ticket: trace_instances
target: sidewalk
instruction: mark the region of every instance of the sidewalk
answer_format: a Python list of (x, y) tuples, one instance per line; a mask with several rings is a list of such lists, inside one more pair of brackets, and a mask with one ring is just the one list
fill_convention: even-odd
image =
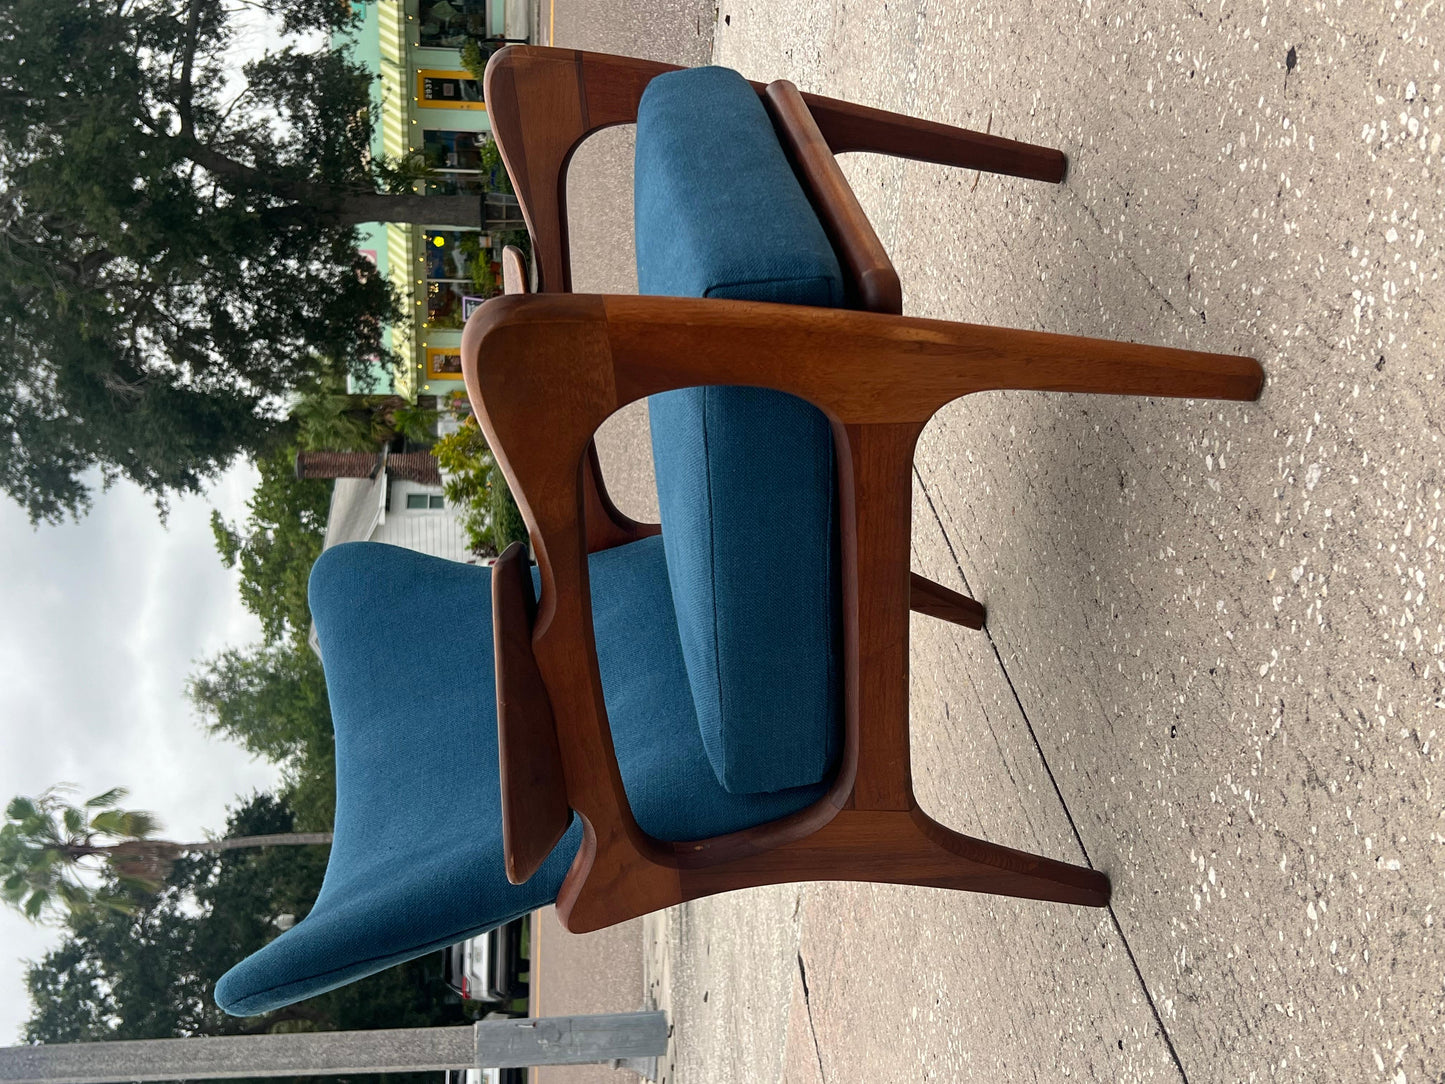
[[(1445, 1072), (1445, 944), (1437, 929), (1445, 893), (1441, 568), (1445, 327), (1440, 304), (1445, 207), (1440, 118), (1445, 9), (1151, 4), (818, 6), (800, 0), (723, 0), (712, 57), (748, 75), (1065, 149), (1070, 177), (1057, 187), (854, 155), (843, 165), (899, 269), (910, 314), (1258, 355), (1269, 377), (1261, 402), (1243, 405), (1020, 394), (977, 396), (949, 407), (926, 430), (915, 465), (914, 568), (989, 605), (986, 634), (913, 619), (913, 768), (922, 805), (952, 828), (1108, 871), (1114, 905), (1099, 912), (928, 890), (834, 883), (759, 890), (689, 904), (648, 922), (647, 982), (676, 1027), (669, 1080), (692, 1082), (1383, 1080), (1433, 1083)], [(661, 2), (637, 16), (654, 34), (695, 17)], [(607, 240), (588, 267), (619, 267), (622, 243)], [(630, 190), (622, 171), (591, 190), (598, 200)], [(644, 447), (639, 417), (615, 446)], [(626, 277), (609, 269), (590, 288)]]

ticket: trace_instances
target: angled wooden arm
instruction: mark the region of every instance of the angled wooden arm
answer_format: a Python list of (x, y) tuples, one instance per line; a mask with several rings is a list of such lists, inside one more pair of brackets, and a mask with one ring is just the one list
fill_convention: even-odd
[(526, 548), (514, 541), (497, 560), (492, 571), (493, 622), (503, 838), (507, 877), (517, 885), (529, 880), (556, 845), (570, 824), (562, 760), (553, 715), (545, 686), (531, 648), (536, 604)]
[[(924, 815), (913, 797), (908, 748), (908, 640), (910, 477), (915, 440), (932, 413), (956, 396), (1009, 387), (1251, 400), (1263, 377), (1253, 359), (849, 311), (693, 299), (542, 295), (491, 300), (468, 324), (463, 341), (464, 374), (476, 411), (531, 529), (543, 587), (531, 646), (554, 712), (568, 803), (584, 820), (584, 840), (557, 902), (567, 927), (583, 931), (711, 892), (788, 880), (842, 878), (933, 885), (1095, 905), (1108, 901), (1108, 881), (1099, 873), (955, 834)], [(843, 563), (844, 752), (827, 795), (796, 815), (731, 836), (666, 844), (643, 834), (632, 817), (615, 756), (596, 659), (586, 552), (582, 474), (591, 433), (616, 409), (648, 394), (705, 383), (765, 386), (806, 398), (830, 416), (838, 451)], [(547, 439), (537, 439), (536, 417), (548, 418)]]
[(899, 277), (883, 246), (841, 170), (834, 155), (797, 88), (789, 81), (775, 81), (765, 88), (763, 98), (782, 143), (793, 162), (842, 265), (849, 289), (848, 305), (876, 312), (902, 313), (902, 292)]
[(1061, 151), (812, 94), (802, 96), (833, 153), (869, 152), (1059, 184), (1066, 177), (1067, 159)]
[[(1262, 386), (1263, 371), (1253, 358), (1090, 338), (846, 310), (680, 298), (576, 295), (571, 313), (603, 324), (612, 357), (616, 394), (622, 403), (666, 389), (706, 383), (764, 386), (806, 398), (844, 425), (924, 423), (947, 402), (973, 392), (1010, 389), (1236, 400), (1254, 400)], [(509, 320), (511, 314), (494, 308), (494, 321)], [(516, 315), (531, 324), (533, 309)]]

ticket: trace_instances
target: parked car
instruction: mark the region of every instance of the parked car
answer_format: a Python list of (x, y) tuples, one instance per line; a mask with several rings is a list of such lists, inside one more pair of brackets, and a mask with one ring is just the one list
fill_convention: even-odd
[(526, 1068), (513, 1067), (503, 1069), (491, 1068), (483, 1069), (447, 1070), (445, 1084), (527, 1084), (528, 1072)]
[(444, 978), (448, 985), (465, 999), (492, 1002), (505, 1002), (528, 995), (528, 983), (520, 976), (529, 966), (522, 954), (524, 924), (528, 921), (524, 918), (512, 921), (486, 933), (444, 949)]

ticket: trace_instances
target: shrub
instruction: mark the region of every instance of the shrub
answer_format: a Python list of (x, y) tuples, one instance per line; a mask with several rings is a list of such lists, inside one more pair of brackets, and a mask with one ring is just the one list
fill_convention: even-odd
[(474, 418), (468, 418), (462, 428), (438, 440), (432, 449), (444, 474), (444, 492), (447, 500), (462, 510), (461, 520), (469, 548), (480, 556), (495, 556), (513, 541), (526, 541), (528, 537), (525, 523), (511, 495), (504, 478)]

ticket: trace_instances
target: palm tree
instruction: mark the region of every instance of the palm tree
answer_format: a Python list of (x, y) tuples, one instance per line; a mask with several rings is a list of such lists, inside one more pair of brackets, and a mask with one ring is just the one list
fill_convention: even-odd
[[(0, 829), (0, 899), (34, 921), (62, 908), (72, 913), (96, 909), (132, 911), (136, 894), (156, 891), (164, 882), (175, 860), (184, 853), (277, 845), (322, 844), (331, 842), (331, 833), (294, 833), (238, 837), (182, 843), (152, 838), (160, 826), (153, 813), (119, 808), (128, 792), (124, 787), (116, 787), (77, 806), (66, 800), (64, 787), (51, 787), (36, 798), (15, 797), (5, 809), (6, 821)], [(95, 889), (81, 880), (81, 875), (107, 867), (114, 873), (114, 885)]]
[(322, 378), (300, 392), (292, 403), (290, 414), (301, 447), (310, 450), (370, 451), (387, 446), (401, 436), (418, 443), (430, 443), (438, 412), (394, 394), (364, 394), (347, 392), (343, 384), (333, 378)]

